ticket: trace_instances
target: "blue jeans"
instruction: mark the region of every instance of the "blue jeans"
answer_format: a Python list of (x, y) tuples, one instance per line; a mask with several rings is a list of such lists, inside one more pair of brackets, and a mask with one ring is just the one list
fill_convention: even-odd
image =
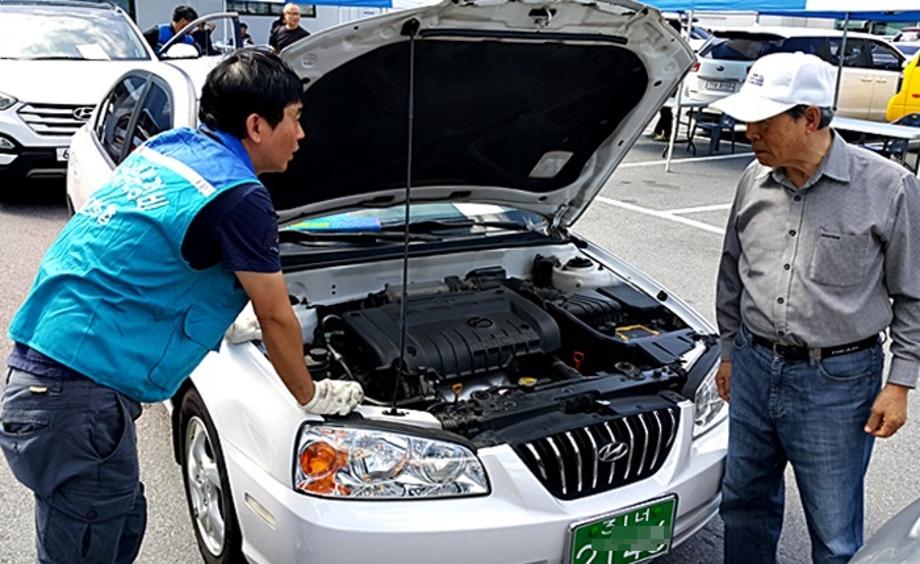
[(134, 420), (142, 413), (140, 404), (90, 380), (40, 377), (13, 369), (9, 377), (0, 407), (0, 446), (15, 477), (34, 493), (37, 563), (130, 563), (137, 557), (146, 525), (146, 503), (139, 474)]
[(800, 492), (812, 546), (812, 558), (815, 563), (846, 563), (863, 543), (864, 477), (871, 454), (874, 439), (863, 431), (873, 402), (880, 389), (883, 355), (879, 345), (860, 351), (818, 360), (784, 361), (767, 348), (751, 343), (749, 330), (742, 328), (735, 339), (732, 361), (729, 442), (720, 512), (725, 525), (725, 564), (772, 564), (776, 562), (776, 551), (784, 515), (784, 471), (788, 461), (792, 465)]

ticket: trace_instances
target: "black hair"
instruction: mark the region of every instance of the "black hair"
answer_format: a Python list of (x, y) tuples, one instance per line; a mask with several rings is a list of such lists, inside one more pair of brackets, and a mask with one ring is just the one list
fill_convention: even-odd
[(262, 117), (274, 128), (283, 118), (285, 107), (301, 101), (303, 91), (299, 77), (276, 55), (257, 48), (244, 48), (233, 52), (210, 71), (202, 90), (199, 111), (199, 120), (209, 127), (225, 131), (241, 139), (247, 138), (246, 120), (249, 115), (254, 113)]
[(248, 29), (248, 24), (244, 22), (240, 22), (240, 28), (244, 28)]
[[(820, 115), (818, 129), (823, 129), (829, 126), (834, 117), (834, 113), (832, 109), (825, 107), (819, 107)], [(796, 121), (804, 117), (806, 110), (811, 106), (803, 104), (798, 104), (785, 112), (792, 117)]]
[(195, 9), (187, 5), (178, 5), (174, 10), (172, 18), (172, 22), (178, 22), (184, 19), (190, 22), (198, 18), (198, 15)]

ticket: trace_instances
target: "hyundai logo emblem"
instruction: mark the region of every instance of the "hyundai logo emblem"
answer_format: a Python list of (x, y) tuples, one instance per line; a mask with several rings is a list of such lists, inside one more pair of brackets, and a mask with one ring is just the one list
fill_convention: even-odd
[(79, 107), (73, 110), (72, 114), (74, 118), (83, 121), (87, 121), (90, 117), (94, 109), (94, 106), (82, 106), (84, 107)]
[(611, 442), (597, 449), (597, 455), (599, 460), (606, 463), (612, 463), (622, 458), (627, 455), (629, 448), (627, 444), (622, 442)]
[(721, 65), (717, 65), (716, 68), (717, 71), (720, 72), (724, 71), (725, 69), (725, 67)]

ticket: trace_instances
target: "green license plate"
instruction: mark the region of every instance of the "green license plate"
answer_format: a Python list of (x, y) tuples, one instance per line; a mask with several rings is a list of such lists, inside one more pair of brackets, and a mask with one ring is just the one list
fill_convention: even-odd
[(670, 551), (677, 500), (676, 496), (671, 496), (585, 522), (575, 523), (572, 527), (569, 557), (566, 561), (571, 564), (632, 564), (645, 561), (665, 554)]

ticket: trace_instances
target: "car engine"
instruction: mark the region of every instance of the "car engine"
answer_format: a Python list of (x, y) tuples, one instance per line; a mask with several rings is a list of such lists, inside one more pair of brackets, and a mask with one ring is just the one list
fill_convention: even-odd
[(435, 283), (411, 286), (406, 307), (405, 354), (400, 361), (402, 288), (387, 287), (358, 301), (317, 308), (320, 321), (313, 343), (307, 345), (306, 358), (314, 377), (349, 378), (361, 382), (370, 403), (428, 410), (448, 429), (467, 434), (476, 433), (521, 410), (538, 409), (550, 396), (538, 392), (555, 389), (580, 390), (595, 399), (632, 390), (637, 394), (679, 389), (687, 377), (679, 358), (709, 336), (696, 335), (662, 303), (668, 296), (651, 297), (622, 280), (608, 276), (600, 287), (566, 283), (564, 291), (553, 284), (552, 268), (559, 268), (556, 259), (537, 257), (532, 279), (511, 278), (499, 267), (482, 269)]

